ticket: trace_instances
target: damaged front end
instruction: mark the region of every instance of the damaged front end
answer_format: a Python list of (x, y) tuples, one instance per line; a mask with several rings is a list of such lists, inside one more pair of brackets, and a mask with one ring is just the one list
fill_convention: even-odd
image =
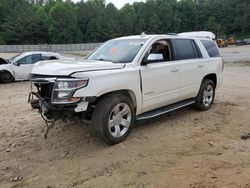
[(11, 63), (7, 60), (3, 58), (0, 58), (0, 65), (8, 64)]
[[(37, 109), (47, 126), (47, 130), (45, 134), (45, 139), (46, 139), (49, 129), (53, 127), (56, 121), (60, 119), (64, 120), (66, 119), (78, 117), (78, 118), (82, 119), (86, 114), (89, 102), (84, 98), (78, 97), (74, 97), (75, 91), (87, 86), (88, 82), (87, 78), (80, 79), (69, 77), (46, 76), (42, 75), (32, 75), (31, 80), (32, 81), (31, 86), (31, 91), (29, 95), (28, 101), (31, 105), (33, 109)], [(34, 92), (34, 87), (36, 88)]]

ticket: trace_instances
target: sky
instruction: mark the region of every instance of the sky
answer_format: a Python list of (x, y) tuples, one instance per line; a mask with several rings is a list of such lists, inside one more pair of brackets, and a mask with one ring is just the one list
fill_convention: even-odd
[[(133, 2), (137, 2), (146, 1), (144, 0), (106, 0), (106, 3), (112, 2), (119, 10), (122, 6), (123, 7), (124, 4), (128, 3), (133, 4)], [(75, 2), (79, 1), (81, 0), (72, 0)]]

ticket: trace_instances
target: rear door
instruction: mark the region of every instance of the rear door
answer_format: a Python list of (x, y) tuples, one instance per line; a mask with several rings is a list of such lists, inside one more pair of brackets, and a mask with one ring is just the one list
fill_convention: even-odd
[(35, 63), (41, 60), (41, 54), (32, 54), (34, 55), (29, 55), (21, 59), (14, 63), (13, 64), (13, 70), (15, 75), (15, 79), (18, 80), (28, 80), (30, 78), (30, 74), (33, 67)]
[(181, 78), (180, 99), (183, 100), (195, 97), (198, 92), (201, 82), (202, 79), (205, 66), (204, 60), (195, 41), (191, 39), (188, 39), (176, 38), (171, 40), (173, 48), (174, 60), (175, 64), (178, 65), (179, 72), (181, 76)]

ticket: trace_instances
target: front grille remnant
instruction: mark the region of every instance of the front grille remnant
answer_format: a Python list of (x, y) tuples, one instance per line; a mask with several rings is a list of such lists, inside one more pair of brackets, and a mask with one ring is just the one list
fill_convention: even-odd
[(40, 96), (42, 98), (47, 102), (50, 102), (51, 100), (54, 86), (54, 82), (47, 82), (43, 80), (40, 81), (36, 80), (37, 81), (33, 81), (35, 86), (36, 86), (37, 90), (37, 92)]
[(56, 77), (45, 75), (32, 74), (31, 77), (31, 79), (34, 84), (37, 88), (37, 91), (40, 96), (44, 99), (46, 100), (44, 101), (50, 102), (52, 97), (53, 88), (57, 77), (55, 76)]
[(46, 98), (47, 98), (51, 99), (54, 85), (54, 83), (47, 83), (45, 84), (40, 84), (40, 93), (41, 97)]

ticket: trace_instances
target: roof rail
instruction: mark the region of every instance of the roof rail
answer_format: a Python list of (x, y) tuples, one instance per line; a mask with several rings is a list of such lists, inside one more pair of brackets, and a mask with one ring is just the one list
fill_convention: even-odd
[(187, 32), (177, 34), (180, 36), (188, 37), (203, 38), (208, 38), (214, 40), (216, 37), (214, 33), (207, 31), (197, 31), (193, 32)]

